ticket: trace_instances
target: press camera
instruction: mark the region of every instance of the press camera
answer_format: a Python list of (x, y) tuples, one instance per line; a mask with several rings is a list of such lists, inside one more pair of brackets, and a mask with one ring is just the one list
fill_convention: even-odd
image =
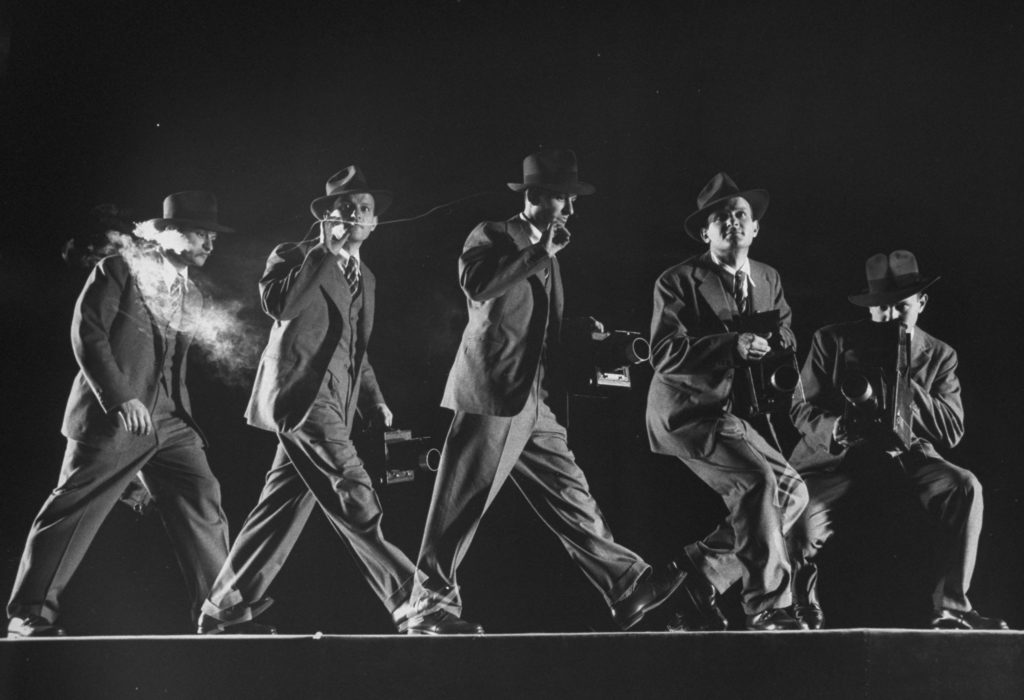
[(570, 358), (569, 376), (571, 389), (575, 393), (592, 393), (603, 388), (616, 389), (628, 389), (632, 386), (631, 367), (650, 360), (650, 344), (637, 332), (616, 330), (608, 332), (588, 331), (567, 334), (568, 353)]
[(411, 430), (384, 430), (377, 426), (369, 425), (361, 429), (354, 437), (359, 455), (363, 459), (366, 469), (375, 483), (383, 486), (393, 484), (413, 481), (418, 470), (437, 471), (440, 460), (440, 451), (431, 446), (431, 437), (413, 437)]
[(761, 360), (747, 362), (737, 368), (733, 382), (733, 412), (742, 417), (750, 418), (755, 416), (789, 411), (793, 394), (799, 385), (800, 373), (795, 354), (792, 350), (782, 347), (781, 324), (778, 309), (745, 316), (738, 316), (733, 320), (732, 329), (739, 333), (749, 332), (768, 339), (771, 349)]
[(865, 345), (856, 365), (847, 366), (841, 379), (840, 390), (845, 400), (843, 419), (849, 439), (853, 441), (870, 440), (878, 442), (883, 449), (909, 450), (913, 437), (913, 388), (910, 381), (910, 334), (898, 321), (868, 324)]

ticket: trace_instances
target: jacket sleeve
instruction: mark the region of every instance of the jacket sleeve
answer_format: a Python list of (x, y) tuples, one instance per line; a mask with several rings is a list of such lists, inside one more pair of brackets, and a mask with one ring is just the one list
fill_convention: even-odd
[(729, 332), (700, 335), (693, 334), (698, 321), (695, 301), (691, 291), (682, 287), (679, 276), (666, 274), (661, 276), (655, 284), (651, 333), (651, 361), (656, 371), (664, 375), (683, 374), (693, 374), (733, 367), (738, 364), (739, 358), (736, 349), (737, 332)]
[(471, 300), (480, 302), (502, 296), (512, 285), (539, 271), (549, 258), (543, 246), (538, 243), (519, 250), (508, 233), (494, 228), (483, 222), (472, 231), (465, 244), (459, 263), (460, 286)]
[(777, 275), (774, 280), (774, 286), (775, 290), (773, 302), (773, 308), (778, 309), (780, 316), (780, 330), (782, 346), (795, 352), (797, 347), (796, 338), (791, 328), (792, 313), (789, 305), (785, 298), (781, 281)]
[(127, 285), (132, 284), (126, 263), (119, 257), (104, 259), (93, 269), (77, 302), (71, 326), (71, 339), (74, 355), (102, 409), (108, 414), (126, 401), (137, 397), (132, 390), (129, 379), (122, 371), (115, 358), (110, 341), (111, 327), (121, 311), (120, 304)]
[(317, 293), (321, 279), (329, 270), (335, 258), (321, 242), (306, 250), (301, 244), (287, 243), (276, 247), (268, 259), (266, 269), (259, 283), (262, 307), (267, 314), (279, 322), (293, 319), (307, 306)]
[(824, 451), (831, 451), (833, 428), (842, 411), (841, 405), (836, 405), (837, 390), (834, 386), (832, 364), (837, 356), (838, 346), (835, 337), (823, 333), (819, 330), (814, 334), (810, 350), (802, 369), (800, 383), (790, 413), (794, 425), (807, 440), (811, 444)]
[(960, 383), (956, 375), (958, 360), (955, 350), (949, 349), (940, 359), (938, 372), (929, 390), (912, 379), (914, 394), (913, 412), (914, 416), (914, 433), (946, 448), (953, 448), (959, 443), (965, 432)]
[(365, 356), (363, 362), (360, 377), (359, 410), (362, 414), (366, 415), (370, 409), (379, 404), (386, 403), (380, 389), (373, 369), (368, 356)]

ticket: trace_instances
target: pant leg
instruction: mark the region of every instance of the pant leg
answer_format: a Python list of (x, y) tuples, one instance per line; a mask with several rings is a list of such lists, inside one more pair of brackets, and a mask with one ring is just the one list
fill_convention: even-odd
[[(807, 471), (801, 473), (809, 495), (808, 505), (789, 533), (791, 564), (794, 572), (801, 572), (808, 561), (814, 559), (835, 532), (837, 512), (847, 495), (858, 481), (855, 476), (859, 473), (857, 469), (839, 469), (830, 471)], [(799, 588), (795, 593), (798, 602), (802, 604), (820, 604), (816, 588), (816, 575), (812, 569), (807, 569), (807, 580), (793, 581)], [(797, 573), (795, 579), (801, 576)]]
[(941, 574), (933, 594), (933, 604), (936, 609), (967, 611), (972, 609), (967, 594), (975, 566), (984, 510), (982, 487), (977, 478), (969, 471), (941, 459), (911, 453), (902, 457), (901, 461), (912, 488), (928, 514), (940, 529), (939, 551), (942, 558)]
[(192, 607), (192, 618), (197, 618), (200, 606), (208, 595), (227, 554), (229, 542), (227, 518), (221, 506), (220, 484), (211, 471), (200, 436), (179, 417), (157, 414), (154, 418), (158, 447), (142, 470), (142, 480), (150, 492), (173, 546), (180, 567), (184, 575)]
[(297, 430), (280, 435), (281, 443), (298, 473), (335, 530), (345, 543), (370, 586), (391, 613), (409, 600), (416, 570), (411, 560), (397, 547), (385, 539), (382, 529), (383, 512), (371, 479), (357, 453), (350, 437), (351, 405), (348, 397), (340, 395), (347, 385), (328, 374), (306, 420)]
[(58, 485), (44, 503), (30, 528), (7, 610), (9, 616), (40, 615), (53, 622), (59, 614), (59, 597), (82, 560), (100, 527), (128, 483), (157, 447), (154, 439), (138, 438), (129, 440), (124, 450), (96, 447), (73, 440), (68, 441)]
[(533, 418), (528, 412), (514, 418), (477, 415), (456, 411), (442, 451), (417, 563), (420, 574), (415, 585), (412, 598), (414, 605), (425, 612), (440, 608), (461, 616), (462, 603), (456, 576), (457, 569), (468, 549), (483, 516), (514, 467), (532, 430)]
[(556, 534), (571, 557), (587, 578), (601, 593), (609, 606), (631, 593), (637, 582), (650, 570), (650, 566), (631, 550), (614, 541), (611, 531), (595, 499), (591, 494), (587, 480), (568, 446), (566, 432), (543, 400), (532, 400), (528, 407), (537, 412), (536, 421), (511, 476), (512, 480), (544, 523)]
[(748, 615), (772, 608), (788, 606), (791, 602), (790, 580), (791, 572), (784, 532), (795, 524), (807, 503), (807, 491), (799, 475), (749, 424), (733, 416), (727, 416), (720, 427), (714, 449), (701, 459), (687, 458), (683, 462), (721, 496), (728, 510), (727, 521), (707, 538), (687, 547), (686, 554), (720, 592), (737, 580), (743, 580), (743, 606)]
[(229, 552), (212, 588), (209, 598), (203, 605), (202, 612), (215, 618), (242, 621), (252, 619), (248, 606), (264, 597), (271, 584), (291, 552), (316, 503), (312, 494), (296, 470), (283, 445), (279, 444), (273, 463), (266, 476), (264, 486), (256, 505), (247, 517)]

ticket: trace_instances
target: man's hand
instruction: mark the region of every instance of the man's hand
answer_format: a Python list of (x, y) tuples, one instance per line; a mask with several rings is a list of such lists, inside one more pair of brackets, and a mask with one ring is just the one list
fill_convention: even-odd
[(373, 406), (376, 414), (376, 419), (380, 420), (385, 428), (391, 428), (393, 423), (393, 415), (388, 406), (384, 403), (380, 403)]
[(833, 442), (840, 447), (845, 448), (849, 446), (851, 442), (844, 419), (841, 415), (836, 421), (833, 427), (832, 436)]
[(566, 218), (559, 217), (545, 228), (542, 232), (540, 242), (550, 257), (553, 257), (568, 245), (571, 238), (571, 234), (565, 226)]
[(147, 408), (139, 399), (133, 398), (121, 404), (117, 410), (122, 427), (136, 436), (149, 435), (153, 432), (153, 425), (151, 416)]
[(762, 359), (771, 349), (767, 339), (752, 333), (740, 333), (737, 338), (737, 351), (741, 358), (746, 361), (756, 361)]
[(344, 224), (338, 223), (332, 223), (328, 221), (321, 224), (321, 229), (320, 242), (334, 255), (339, 255), (346, 241), (348, 240), (349, 234)]

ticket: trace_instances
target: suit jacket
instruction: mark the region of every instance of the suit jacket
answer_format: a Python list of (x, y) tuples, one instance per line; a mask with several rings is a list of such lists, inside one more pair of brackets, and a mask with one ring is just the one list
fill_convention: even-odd
[[(71, 326), (72, 347), (80, 370), (72, 384), (61, 432), (69, 438), (93, 445), (119, 449), (133, 439), (148, 439), (134, 436), (121, 426), (116, 409), (127, 400), (137, 397), (152, 413), (168, 345), (163, 333), (165, 326), (153, 311), (166, 297), (166, 286), (160, 287), (164, 261), (158, 252), (133, 257), (134, 272), (122, 256), (106, 257), (94, 267), (78, 299)], [(175, 349), (180, 371), (172, 374), (170, 392), (179, 394), (188, 421), (201, 434), (191, 417), (190, 401), (186, 385), (186, 353), (192, 341), (196, 324), (204, 305), (203, 295), (190, 280), (184, 294), (183, 311)]]
[[(304, 422), (327, 372), (328, 366), (348, 323), (352, 295), (336, 259), (321, 242), (309, 241), (301, 243), (287, 243), (277, 246), (268, 259), (265, 272), (259, 284), (263, 309), (274, 321), (267, 345), (261, 357), (249, 403), (245, 415), (249, 425), (279, 433), (294, 430)], [(352, 390), (354, 402), (363, 410), (384, 401), (366, 352), (373, 324), (375, 289), (375, 279), (371, 271), (361, 262), (363, 308), (354, 329), (355, 363), (353, 375), (359, 378), (357, 386), (349, 387), (349, 377), (338, 377), (343, 393)]]
[[(516, 416), (525, 405), (542, 359), (542, 349), (546, 343), (546, 355), (550, 357), (556, 354), (563, 310), (563, 290), (557, 258), (548, 256), (542, 245), (530, 243), (530, 225), (518, 216), (503, 222), (484, 222), (475, 227), (467, 239), (459, 262), (460, 284), (466, 296), (469, 319), (449, 375), (442, 402), (443, 407), (481, 415)], [(545, 289), (544, 274), (550, 275), (550, 293)]]
[[(806, 398), (793, 404), (791, 415), (802, 436), (791, 457), (792, 466), (801, 469), (835, 469), (848, 454), (849, 449), (840, 449), (831, 442), (834, 423), (843, 414), (844, 400), (839, 387), (847, 367), (858, 364), (866, 346), (865, 337), (872, 321), (863, 320), (827, 326), (816, 332), (801, 374)], [(958, 363), (956, 352), (950, 346), (919, 328), (915, 328), (911, 344), (911, 378), (914, 389), (912, 454), (939, 459), (936, 445), (949, 449), (959, 443), (964, 433), (964, 417), (959, 379), (955, 376)]]
[[(646, 419), (650, 444), (653, 452), (687, 457), (706, 455), (712, 450), (720, 422), (726, 417), (735, 368), (742, 362), (736, 350), (737, 333), (729, 329), (737, 310), (733, 296), (726, 290), (709, 252), (670, 267), (661, 274), (655, 285), (651, 336), (652, 362), (655, 369), (648, 396)], [(785, 299), (778, 271), (767, 265), (750, 259), (750, 278), (753, 282), (752, 301), (755, 313), (777, 309), (780, 313), (782, 341), (786, 347), (795, 348), (795, 337), (790, 329), (791, 311)]]

